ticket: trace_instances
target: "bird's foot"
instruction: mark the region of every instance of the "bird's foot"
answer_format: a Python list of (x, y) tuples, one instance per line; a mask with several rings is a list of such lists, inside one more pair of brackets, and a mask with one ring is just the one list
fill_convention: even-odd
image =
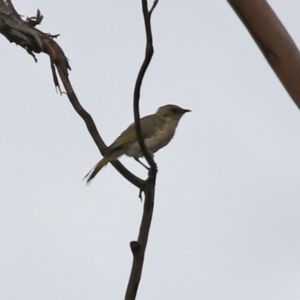
[(145, 168), (149, 171), (150, 169), (151, 168), (147, 166), (138, 159), (140, 158), (133, 158), (138, 162)]

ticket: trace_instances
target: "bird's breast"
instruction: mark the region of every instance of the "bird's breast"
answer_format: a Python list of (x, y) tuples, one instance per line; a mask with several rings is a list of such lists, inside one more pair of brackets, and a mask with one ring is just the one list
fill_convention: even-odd
[[(153, 153), (157, 152), (160, 149), (168, 144), (174, 135), (174, 130), (167, 124), (163, 124), (165, 125), (161, 127), (157, 127), (152, 133), (152, 134), (145, 137), (145, 144), (148, 150)], [(143, 156), (141, 149), (140, 149), (138, 141), (135, 141), (126, 147), (125, 152), (127, 156), (135, 157), (139, 157)]]

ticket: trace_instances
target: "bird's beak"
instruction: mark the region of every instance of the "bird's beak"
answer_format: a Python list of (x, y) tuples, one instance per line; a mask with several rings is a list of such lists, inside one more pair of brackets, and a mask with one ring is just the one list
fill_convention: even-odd
[(184, 114), (185, 113), (190, 112), (192, 111), (188, 109), (183, 109)]

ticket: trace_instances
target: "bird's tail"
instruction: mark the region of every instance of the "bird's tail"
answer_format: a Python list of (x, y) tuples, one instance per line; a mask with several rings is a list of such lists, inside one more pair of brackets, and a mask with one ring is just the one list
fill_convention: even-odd
[(88, 172), (83, 179), (84, 180), (86, 179), (87, 184), (91, 183), (90, 182), (97, 174), (102, 168), (112, 160), (116, 158), (111, 156), (112, 155), (106, 155), (108, 156), (104, 156), (103, 159), (100, 160), (91, 171)]

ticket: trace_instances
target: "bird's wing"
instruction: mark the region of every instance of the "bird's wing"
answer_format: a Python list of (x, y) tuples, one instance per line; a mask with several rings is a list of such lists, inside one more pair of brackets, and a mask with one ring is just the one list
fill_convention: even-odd
[[(143, 137), (146, 139), (154, 134), (158, 130), (162, 130), (163, 127), (165, 123), (165, 120), (161, 117), (154, 114), (154, 115), (145, 116), (140, 120)], [(119, 137), (115, 140), (109, 148), (115, 148), (123, 145), (129, 143), (133, 142), (137, 140), (136, 135), (135, 127), (135, 123), (132, 123), (126, 130), (121, 133)]]

